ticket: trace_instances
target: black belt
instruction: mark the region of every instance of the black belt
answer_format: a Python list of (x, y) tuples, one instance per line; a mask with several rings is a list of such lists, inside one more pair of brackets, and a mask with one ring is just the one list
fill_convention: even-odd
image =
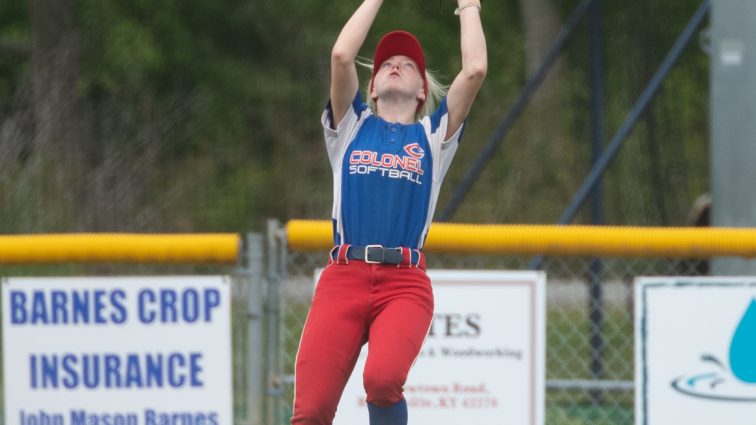
[[(402, 253), (402, 248), (388, 248), (378, 245), (370, 245), (363, 247), (350, 245), (347, 250), (346, 257), (349, 260), (359, 260), (374, 264), (381, 264), (400, 265), (405, 261)], [(417, 265), (420, 259), (421, 253), (417, 250), (410, 250), (410, 264)], [(331, 260), (338, 261), (339, 250), (336, 246), (331, 253)]]
[(385, 248), (381, 246), (372, 246), (371, 245), (364, 247), (354, 246), (350, 246), (346, 255), (348, 259), (359, 260), (365, 261), (367, 263), (385, 264), (398, 265), (402, 263), (403, 257), (401, 248)]

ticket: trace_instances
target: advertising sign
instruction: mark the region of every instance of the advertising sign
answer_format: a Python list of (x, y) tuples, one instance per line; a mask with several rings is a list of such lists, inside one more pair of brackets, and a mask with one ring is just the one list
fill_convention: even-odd
[[(544, 389), (544, 333), (545, 327), (544, 308), (545, 274), (538, 272), (451, 271), (429, 270), (435, 298), (434, 320), (422, 350), (410, 372), (404, 391), (411, 423), (444, 425), (475, 424), (510, 424), (543, 425)], [(333, 425), (350, 425), (367, 422), (368, 416), (362, 379), (362, 374), (369, 347), (365, 346), (340, 401)]]
[(640, 425), (695, 424), (721, 424), (736, 425), (753, 424), (756, 416), (756, 277), (730, 278), (723, 277), (691, 278), (649, 278), (636, 279), (635, 350), (636, 389), (635, 394), (636, 423)]
[(5, 423), (24, 425), (78, 425), (101, 424), (147, 425), (170, 424), (232, 424), (232, 406), (230, 319), (230, 282), (226, 277), (208, 276), (204, 277), (11, 278), (2, 280), (2, 311)]

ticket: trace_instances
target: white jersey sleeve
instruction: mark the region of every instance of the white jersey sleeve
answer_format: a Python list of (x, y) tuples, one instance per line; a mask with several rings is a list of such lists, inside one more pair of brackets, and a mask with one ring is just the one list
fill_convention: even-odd
[(440, 184), (449, 168), (457, 149), (465, 127), (465, 122), (462, 123), (457, 131), (446, 141), (445, 138), (447, 131), (449, 119), (446, 98), (444, 98), (438, 108), (430, 115), (423, 118), (422, 123), (425, 128), (432, 151), (432, 155), (434, 159), (433, 170), (434, 179)]
[(339, 123), (333, 123), (333, 114), (330, 101), (323, 112), (321, 121), (324, 131), (325, 142), (327, 151), (332, 168), (335, 171), (339, 169), (346, 148), (351, 140), (353, 140), (366, 116), (370, 115), (371, 111), (367, 105), (363, 103), (360, 93), (357, 92), (346, 114)]
[(446, 98), (444, 98), (438, 108), (430, 115), (423, 118), (421, 122), (425, 130), (431, 150), (433, 160), (432, 171), (433, 181), (428, 212), (426, 222), (420, 242), (420, 245), (424, 244), (436, 208), (442, 182), (450, 166), (456, 152), (464, 130), (465, 122), (462, 123), (457, 131), (446, 141), (445, 138), (447, 131), (449, 119)]

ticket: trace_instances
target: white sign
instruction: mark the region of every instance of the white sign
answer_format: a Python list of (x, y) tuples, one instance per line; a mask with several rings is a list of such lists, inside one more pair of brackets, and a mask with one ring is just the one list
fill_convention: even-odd
[[(545, 275), (540, 272), (449, 271), (432, 270), (427, 272), (432, 280), (435, 301), (434, 320), (420, 355), (411, 370), (404, 391), (411, 423), (440, 425), (481, 424), (508, 424), (543, 425), (545, 329), (544, 305)], [(350, 425), (367, 422), (368, 416), (362, 379), (367, 350), (367, 345), (362, 351), (353, 373), (346, 387), (337, 410), (334, 425)]]
[(230, 339), (230, 283), (227, 277), (209, 276), (203, 277), (43, 278), (11, 278), (2, 281), (2, 311), (5, 423), (23, 425), (79, 425), (102, 424), (144, 425), (187, 424), (224, 425), (233, 423)]
[(753, 424), (756, 417), (756, 277), (730, 278), (680, 278), (641, 278), (636, 280), (635, 347), (635, 416), (637, 425), (699, 424), (704, 425), (717, 424), (738, 425)]

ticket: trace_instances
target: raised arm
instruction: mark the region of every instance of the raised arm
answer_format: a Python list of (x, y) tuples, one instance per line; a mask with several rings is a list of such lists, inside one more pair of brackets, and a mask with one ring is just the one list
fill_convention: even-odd
[(332, 127), (336, 127), (346, 113), (359, 87), (359, 84), (355, 62), (358, 53), (367, 36), (369, 30), (384, 0), (364, 0), (344, 26), (332, 49), (331, 60), (331, 83), (330, 94), (333, 117)]
[(453, 136), (466, 118), (471, 108), (473, 102), (485, 78), (487, 71), (487, 51), (485, 38), (480, 18), (480, 0), (458, 0), (460, 20), (462, 68), (450, 86), (447, 97), (447, 105), (449, 113), (449, 122), (445, 139), (447, 140)]

